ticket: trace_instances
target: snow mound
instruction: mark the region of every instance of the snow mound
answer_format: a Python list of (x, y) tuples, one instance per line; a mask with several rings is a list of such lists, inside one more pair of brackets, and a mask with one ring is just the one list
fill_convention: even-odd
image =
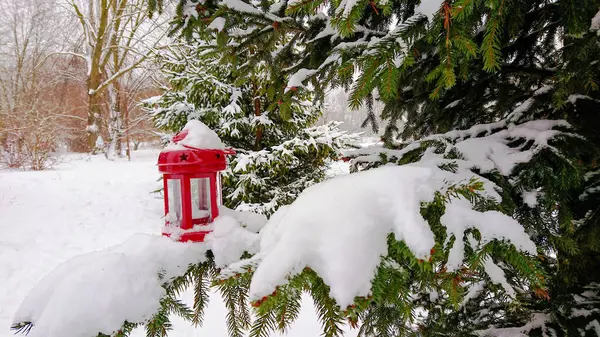
[(335, 178), (307, 188), (289, 207), (280, 209), (270, 220), (261, 232), (261, 260), (253, 277), (250, 289), (250, 297), (256, 299), (271, 293), (276, 286), (286, 283), (286, 277), (302, 271), (304, 267), (309, 267), (319, 274), (331, 288), (331, 295), (342, 308), (352, 303), (355, 296), (367, 295), (381, 258), (387, 251), (387, 234), (394, 233), (397, 240), (403, 240), (418, 258), (427, 258), (434, 243), (434, 237), (428, 225), (419, 212), (421, 201), (431, 201), (435, 190), (430, 183), (432, 172), (425, 168), (390, 166)]
[(136, 234), (120, 245), (101, 251), (80, 256), (64, 263), (39, 282), (24, 300), (13, 319), (13, 323), (32, 322), (34, 326), (29, 335), (30, 337), (95, 336), (100, 332), (109, 335), (120, 328), (125, 320), (132, 322), (141, 322), (150, 318), (159, 308), (159, 299), (166, 294), (162, 284), (173, 277), (183, 274), (189, 264), (201, 262), (205, 258), (206, 246), (175, 242), (165, 237), (145, 234)]
[[(342, 308), (351, 304), (356, 296), (365, 296), (369, 294), (372, 280), (383, 255), (387, 254), (387, 235), (392, 232), (396, 239), (403, 241), (418, 259), (427, 259), (434, 244), (434, 237), (428, 224), (420, 213), (421, 203), (433, 201), (435, 192), (441, 189), (447, 176), (428, 166), (409, 165), (401, 166), (389, 165), (375, 169), (335, 178), (313, 186), (305, 190), (294, 203), (277, 211), (260, 233), (260, 253), (251, 260), (259, 262), (250, 287), (250, 298), (257, 299), (271, 293), (276, 286), (284, 284), (289, 276), (296, 274), (309, 267), (319, 274), (331, 289), (330, 294)], [(511, 218), (499, 212), (479, 212), (472, 210), (470, 202), (457, 200), (449, 205), (449, 216), (443, 220), (448, 227), (448, 233), (458, 235), (461, 246), (464, 230), (473, 226), (482, 232), (482, 242), (497, 238), (509, 240), (518, 248), (535, 254), (535, 246), (519, 224)], [(456, 263), (463, 261), (462, 246), (453, 252)]]
[(259, 231), (267, 221), (263, 215), (236, 211), (220, 206), (220, 215), (208, 226), (197, 226), (202, 230), (213, 229), (205, 238), (205, 243), (182, 243), (166, 237), (146, 234), (136, 234), (123, 243), (105, 250), (80, 256), (64, 263), (39, 282), (24, 300), (13, 319), (13, 323), (32, 322), (31, 336), (57, 337), (62, 336), (95, 336), (100, 332), (109, 335), (120, 328), (125, 320), (132, 322), (143, 322), (151, 318), (160, 307), (160, 300), (166, 293), (162, 285), (171, 279), (184, 274), (189, 265), (205, 261), (206, 250), (212, 250), (217, 267), (221, 267), (239, 261), (244, 252), (255, 254), (259, 248)]
[(182, 133), (187, 131), (187, 134), (178, 144), (185, 146), (197, 148), (202, 149), (224, 149), (225, 147), (218, 135), (206, 125), (200, 121), (196, 120), (190, 120), (185, 126), (182, 130)]
[(249, 231), (254, 233), (258, 233), (265, 225), (267, 223), (267, 219), (265, 215), (247, 211), (233, 210), (224, 206), (219, 206), (219, 212), (220, 216), (225, 215), (230, 216), (234, 218), (239, 222), (241, 226)]
[(205, 237), (205, 242), (207, 243), (214, 255), (215, 265), (219, 268), (224, 267), (232, 263), (239, 261), (244, 252), (254, 254), (258, 252), (259, 248), (259, 234), (248, 231), (237, 219), (228, 215), (221, 215), (214, 220), (212, 225), (215, 229)]

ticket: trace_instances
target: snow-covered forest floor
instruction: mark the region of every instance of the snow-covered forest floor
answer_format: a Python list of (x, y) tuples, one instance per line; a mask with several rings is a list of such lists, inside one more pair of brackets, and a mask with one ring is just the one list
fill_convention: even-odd
[[(155, 165), (158, 152), (152, 150), (134, 151), (131, 163), (125, 160), (109, 161), (102, 156), (69, 155), (65, 157), (65, 162), (54, 170), (34, 172), (14, 171), (0, 171), (0, 337), (12, 336), (10, 325), (14, 314), (22, 300), (41, 278), (67, 260), (77, 255), (99, 250), (121, 243), (135, 233), (149, 233), (159, 235), (162, 224), (163, 205), (159, 195), (150, 193), (159, 187), (157, 169)], [(191, 327), (188, 323), (175, 319), (173, 336), (226, 336), (225, 308), (219, 297), (215, 294), (206, 315), (204, 326), (200, 328)], [(302, 313), (287, 335), (291, 337), (305, 337), (318, 336), (322, 333), (310, 299), (305, 297)], [(332, 166), (332, 173), (339, 174), (348, 170), (344, 164)], [(144, 332), (139, 330), (133, 336), (144, 336)], [(185, 293), (183, 299), (191, 299), (191, 293)], [(355, 330), (348, 332), (348, 336), (356, 336)]]

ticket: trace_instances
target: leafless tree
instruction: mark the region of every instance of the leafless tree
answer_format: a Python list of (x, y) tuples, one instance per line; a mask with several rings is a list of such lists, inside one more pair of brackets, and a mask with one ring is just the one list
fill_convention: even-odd
[[(68, 46), (69, 38), (61, 34), (68, 30), (70, 23), (62, 11), (56, 0), (26, 0), (20, 1), (0, 0), (3, 10), (0, 14), (0, 158), (3, 164), (15, 167), (29, 166), (34, 169), (42, 169), (53, 163), (52, 154), (61, 137), (67, 133), (66, 123), (61, 122), (66, 118), (78, 118), (60, 104), (61, 97), (55, 89), (59, 84), (60, 76), (56, 76), (62, 62), (51, 62), (56, 54)], [(56, 27), (52, 31), (47, 27)]]
[(108, 125), (109, 137), (112, 144), (111, 148), (119, 152), (122, 129), (122, 87), (120, 80), (124, 75), (139, 67), (146, 60), (165, 34), (164, 17), (156, 16), (150, 19), (146, 14), (143, 0), (70, 0), (70, 5), (80, 24), (84, 38), (84, 51), (80, 53), (72, 53), (86, 60), (87, 66), (87, 82), (88, 108), (87, 121), (88, 147), (90, 151), (97, 151), (98, 140), (101, 133), (103, 104), (108, 99)]

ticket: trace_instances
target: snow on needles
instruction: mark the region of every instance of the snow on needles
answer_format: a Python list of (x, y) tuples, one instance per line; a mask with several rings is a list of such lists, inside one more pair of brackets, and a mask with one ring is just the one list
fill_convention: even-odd
[(313, 75), (318, 71), (316, 70), (312, 70), (303, 68), (303, 69), (298, 70), (296, 73), (291, 76), (289, 80), (286, 89), (286, 93), (291, 88), (302, 87), (304, 86), (303, 82), (309, 77)]
[(426, 169), (398, 166), (390, 166), (331, 179), (306, 189), (290, 206), (279, 210), (270, 220), (261, 233), (259, 264), (254, 274), (250, 289), (250, 298), (258, 298), (271, 293), (276, 286), (286, 283), (286, 277), (302, 271), (304, 267), (309, 267), (319, 274), (331, 288), (331, 295), (342, 308), (352, 303), (355, 296), (367, 295), (381, 258), (387, 251), (387, 235), (393, 232), (398, 240), (403, 240), (418, 258), (427, 258), (435, 239), (428, 225), (419, 212), (421, 201), (431, 201), (435, 190), (430, 182), (431, 172)]
[[(276, 286), (284, 284), (289, 276), (301, 272), (304, 267), (309, 267), (319, 274), (331, 289), (330, 294), (342, 308), (351, 304), (356, 296), (367, 296), (381, 258), (387, 251), (387, 234), (393, 233), (396, 239), (403, 241), (418, 259), (427, 259), (434, 244), (434, 237), (427, 223), (420, 214), (421, 203), (433, 201), (435, 192), (443, 188), (445, 176), (430, 167), (416, 165), (394, 166), (390, 165), (350, 175), (338, 177), (306, 189), (290, 207), (279, 210), (267, 224), (261, 233), (260, 252), (256, 257), (259, 262), (250, 287), (250, 296), (255, 299), (270, 294)], [(482, 243), (495, 239), (505, 239), (520, 249), (535, 255), (536, 247), (518, 223), (510, 217), (498, 212), (479, 212), (472, 210), (470, 202), (456, 198), (447, 207), (447, 214), (441, 219), (449, 234), (462, 238), (465, 230), (472, 227), (477, 228), (482, 234)], [(456, 240), (448, 265), (449, 269), (454, 269), (461, 265), (464, 257), (462, 240)]]
[(24, 300), (14, 317), (14, 323), (31, 322), (35, 325), (28, 336), (34, 337), (85, 336), (95, 336), (99, 332), (109, 335), (120, 328), (125, 320), (132, 322), (140, 322), (151, 318), (159, 308), (159, 299), (166, 294), (162, 284), (171, 278), (182, 274), (190, 263), (198, 263), (205, 259), (206, 246), (175, 242), (165, 237), (138, 233), (120, 245), (101, 251), (79, 256), (64, 263), (39, 282)]
[[(462, 265), (464, 253), (464, 241), (462, 240), (463, 234), (468, 228), (476, 228), (481, 234), (481, 244), (485, 244), (495, 239), (505, 239), (509, 241), (519, 249), (533, 255), (537, 253), (536, 246), (525, 232), (524, 228), (514, 219), (498, 211), (491, 211), (481, 212), (473, 210), (470, 202), (464, 199), (452, 199), (446, 206), (446, 211), (441, 218), (441, 223), (445, 226), (448, 233), (454, 235), (456, 239), (448, 257), (447, 267), (449, 271), (455, 271)], [(446, 244), (451, 240), (449, 234)]]
[(210, 24), (207, 28), (210, 29), (215, 29), (220, 32), (223, 30), (226, 23), (226, 22), (225, 18), (221, 17), (216, 17)]

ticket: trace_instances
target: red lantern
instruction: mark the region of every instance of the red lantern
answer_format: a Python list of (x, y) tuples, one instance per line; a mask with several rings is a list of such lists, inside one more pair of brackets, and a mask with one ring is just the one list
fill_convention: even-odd
[[(220, 172), (226, 168), (226, 155), (234, 154), (233, 150), (223, 149), (202, 149), (183, 144), (182, 140), (188, 136), (188, 130), (184, 130), (172, 138), (175, 145), (167, 148), (160, 153), (158, 161), (159, 172), (163, 174), (164, 192), (164, 201), (166, 228), (178, 228), (182, 230), (182, 234), (176, 240), (183, 242), (189, 241), (198, 242), (203, 242), (205, 237), (211, 230), (203, 230), (202, 226), (210, 224), (219, 214), (219, 207), (222, 203), (221, 198), (221, 191)], [(171, 236), (170, 232), (163, 231), (163, 235)]]

